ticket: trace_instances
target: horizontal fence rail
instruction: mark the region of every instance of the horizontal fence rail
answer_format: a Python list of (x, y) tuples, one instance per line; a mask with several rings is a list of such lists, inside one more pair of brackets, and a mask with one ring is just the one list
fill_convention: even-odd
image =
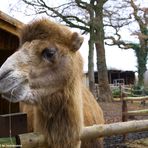
[[(148, 129), (148, 120), (138, 120), (140, 121), (135, 121), (121, 122), (109, 124), (99, 125), (95, 125), (88, 127), (84, 127), (82, 134), (80, 138), (81, 140), (85, 140), (97, 138), (106, 136), (119, 135), (123, 134), (136, 132), (143, 131), (147, 131)], [(38, 133), (28, 133), (26, 134), (21, 134), (17, 136), (17, 144), (22, 146), (22, 148), (34, 148), (32, 147), (40, 148), (45, 146), (46, 144), (44, 136)]]

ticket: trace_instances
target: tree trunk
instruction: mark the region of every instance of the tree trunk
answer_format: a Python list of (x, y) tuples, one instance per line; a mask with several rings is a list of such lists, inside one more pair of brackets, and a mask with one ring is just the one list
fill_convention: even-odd
[[(95, 40), (94, 33), (95, 28), (94, 21), (94, 9), (91, 8), (91, 6), (88, 10), (90, 16), (90, 20), (89, 25), (90, 30), (89, 34), (90, 32), (89, 45), (89, 49), (88, 64), (88, 70), (89, 82), (89, 86), (90, 90), (96, 98), (95, 88), (95, 84), (94, 71), (94, 38)], [(94, 5), (94, 1), (90, 1), (90, 4), (93, 5)]]
[(99, 100), (102, 101), (112, 101), (112, 95), (109, 84), (108, 78), (108, 74), (107, 69), (105, 56), (104, 39), (103, 21), (103, 5), (99, 4), (97, 8), (96, 10), (95, 8), (95, 15), (96, 13), (95, 20), (95, 44), (97, 56), (97, 62), (98, 76), (99, 90), (100, 96)]
[(99, 91), (99, 100), (102, 101), (108, 102), (112, 101), (112, 95), (109, 84), (108, 80), (108, 76), (106, 63), (105, 58), (105, 50), (100, 43), (101, 42), (97, 42), (96, 44), (95, 42), (96, 47), (97, 59), (97, 63), (98, 75)]
[[(94, 39), (93, 34), (94, 30), (93, 27), (94, 29), (93, 24), (91, 21), (90, 28), (90, 34), (89, 45), (89, 49), (88, 64), (88, 72), (89, 84), (89, 88), (93, 95), (96, 96), (95, 91), (95, 86), (94, 71)], [(92, 14), (94, 13), (90, 12), (90, 20), (93, 20), (94, 15)]]
[[(139, 37), (140, 46), (139, 47), (137, 50), (135, 50), (137, 58), (138, 68), (138, 80), (139, 78), (138, 83), (139, 86), (144, 86), (144, 74), (147, 68), (146, 67), (147, 60), (148, 46), (147, 47), (148, 42), (147, 39), (143, 38), (144, 37)], [(137, 21), (139, 25), (141, 33), (142, 34), (147, 36), (148, 34), (147, 25), (140, 22), (139, 19)]]
[[(144, 74), (146, 70), (146, 61), (143, 60), (145, 59), (140, 59), (142, 60), (138, 61), (138, 84), (139, 86), (143, 86), (144, 84)], [(147, 57), (142, 57), (145, 58)]]
[(143, 50), (145, 49), (139, 48), (135, 50), (136, 55), (137, 59), (138, 73), (138, 86), (143, 86), (144, 84), (144, 74), (146, 70), (147, 55), (147, 51)]
[(94, 44), (92, 40), (91, 39), (90, 37), (89, 44), (89, 49), (88, 64), (88, 72), (89, 84), (89, 88), (93, 95), (95, 96), (95, 86), (94, 71), (94, 60), (93, 62), (94, 58)]

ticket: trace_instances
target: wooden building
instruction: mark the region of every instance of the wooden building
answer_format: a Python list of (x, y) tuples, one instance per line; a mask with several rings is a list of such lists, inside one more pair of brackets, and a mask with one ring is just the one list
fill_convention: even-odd
[[(130, 71), (114, 70), (108, 70), (108, 76), (109, 84), (112, 84), (117, 85), (117, 83), (123, 84), (127, 85), (134, 84), (136, 80), (135, 77), (135, 73), (134, 71)], [(84, 83), (88, 86), (89, 86), (88, 77), (88, 73), (85, 73), (84, 77), (83, 77), (84, 79)], [(94, 74), (95, 79), (95, 83), (98, 84), (98, 72), (95, 71)]]
[(134, 84), (135, 82), (135, 72), (133, 71), (129, 71), (115, 70), (108, 70), (108, 75), (109, 83), (112, 84), (122, 83), (126, 85)]
[[(20, 28), (24, 25), (21, 22), (0, 11), (0, 67), (6, 59), (12, 54), (13, 54), (18, 47), (19, 45), (19, 32)], [(15, 104), (11, 103), (11, 105), (5, 100), (0, 96), (0, 114), (5, 114), (10, 112), (10, 110), (11, 108), (11, 112), (15, 112), (19, 111), (19, 107), (18, 103)]]

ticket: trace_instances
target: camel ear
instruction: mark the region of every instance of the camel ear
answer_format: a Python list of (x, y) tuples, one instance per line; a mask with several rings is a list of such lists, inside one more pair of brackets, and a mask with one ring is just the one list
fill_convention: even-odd
[(77, 51), (81, 46), (83, 42), (84, 38), (79, 34), (76, 32), (75, 31), (72, 35), (71, 39), (71, 43), (72, 49), (73, 51)]

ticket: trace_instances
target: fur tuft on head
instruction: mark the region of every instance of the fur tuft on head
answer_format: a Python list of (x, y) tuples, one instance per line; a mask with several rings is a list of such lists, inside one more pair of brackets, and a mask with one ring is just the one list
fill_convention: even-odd
[(26, 25), (22, 28), (20, 39), (20, 43), (21, 45), (25, 43), (26, 42), (31, 42), (33, 40), (49, 40), (53, 40), (55, 41), (69, 46), (72, 33), (69, 28), (60, 24), (58, 24), (54, 22), (44, 18), (44, 19), (37, 20)]
[(33, 41), (31, 40), (40, 39), (44, 39), (48, 38), (51, 33), (51, 30), (50, 32), (47, 20), (43, 19), (45, 20), (41, 20), (35, 21), (29, 24), (25, 25), (23, 29), (21, 30), (21, 34), (20, 41), (21, 45), (28, 41), (29, 42)]
[(20, 34), (21, 34), (20, 39), (20, 45), (22, 45), (26, 42), (30, 42), (34, 40), (51, 40), (49, 41), (59, 43), (65, 45), (73, 51), (77, 51), (80, 47), (83, 41), (83, 37), (77, 33), (75, 32), (71, 32), (69, 28), (60, 24), (58, 24), (54, 22), (47, 19), (42, 19), (35, 21), (28, 24), (23, 27)]

